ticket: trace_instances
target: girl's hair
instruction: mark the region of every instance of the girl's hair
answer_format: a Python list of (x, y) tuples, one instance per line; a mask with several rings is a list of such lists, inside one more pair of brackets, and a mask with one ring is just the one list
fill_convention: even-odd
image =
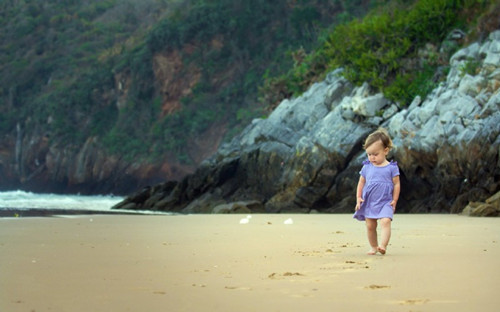
[(367, 148), (374, 143), (380, 140), (385, 148), (393, 149), (393, 144), (391, 139), (386, 129), (382, 128), (379, 128), (379, 129), (369, 135), (365, 141), (363, 148), (365, 149)]

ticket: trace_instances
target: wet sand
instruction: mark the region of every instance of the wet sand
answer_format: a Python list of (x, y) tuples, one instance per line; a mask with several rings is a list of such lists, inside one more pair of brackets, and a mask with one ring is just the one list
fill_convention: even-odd
[[(261, 311), (499, 311), (500, 297), (497, 293), (500, 288), (500, 218), (475, 218), (452, 215), (396, 215), (393, 224), (393, 236), (386, 255), (368, 256), (364, 223), (352, 219), (350, 215), (276, 215), (256, 214), (245, 224), (240, 224), (243, 215), (134, 216), (89, 215), (46, 218), (0, 218), (0, 311)], [(293, 224), (283, 223), (291, 217)]]

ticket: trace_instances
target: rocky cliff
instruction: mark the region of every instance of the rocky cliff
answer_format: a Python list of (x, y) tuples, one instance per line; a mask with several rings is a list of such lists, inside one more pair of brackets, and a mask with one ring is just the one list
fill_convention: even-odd
[(454, 54), (450, 60), (450, 69), (444, 81), (423, 101), (418, 96), (409, 107), (400, 107), (384, 98), (383, 94), (373, 94), (366, 85), (358, 87), (350, 84), (341, 76), (342, 68), (330, 73), (324, 81), (315, 84), (300, 97), (283, 101), (267, 119), (257, 119), (229, 143), (220, 147), (215, 155), (203, 162), (196, 172), (178, 182), (170, 181), (140, 190), (119, 204), (114, 208), (160, 210), (187, 213), (237, 212), (351, 212), (355, 203), (354, 192), (362, 162), (365, 158), (362, 143), (367, 134), (380, 126), (388, 128), (396, 146), (391, 157), (399, 163), (403, 188), (397, 210), (407, 212), (459, 212), (470, 202), (482, 200), (499, 190), (500, 170), (500, 31), (495, 31), (483, 42), (472, 44)]
[(25, 134), (22, 128), (18, 126), (16, 138), (5, 136), (0, 145), (0, 189), (5, 188), (11, 189), (16, 188), (24, 189), (36, 192), (48, 192), (94, 194), (127, 194), (145, 185), (159, 183), (169, 176), (183, 177), (188, 171), (180, 165), (172, 165), (167, 162), (163, 164), (139, 163), (134, 163), (116, 156), (110, 155), (104, 152), (96, 137), (90, 137), (81, 147), (50, 143), (48, 137), (41, 135), (36, 131), (30, 134)]
[(42, 2), (0, 1), (1, 19), (0, 52), (0, 190), (17, 188), (38, 192), (104, 193), (127, 194), (146, 185), (182, 178), (215, 152), (221, 142), (240, 130), (255, 116), (261, 115), (265, 103), (257, 104), (258, 90), (266, 77), (280, 75), (292, 67), (293, 58), (284, 56), (300, 48), (304, 53), (317, 45), (317, 37), (328, 28), (356, 17), (363, 17), (370, 9), (383, 6), (367, 0), (355, 0), (348, 2), (279, 0), (251, 2), (243, 0), (195, 1), (166, 1), (148, 0), (102, 1), (93, 0), (65, 2), (55, 1)]
[[(51, 139), (50, 125), (54, 122), (55, 117), (51, 114), (46, 122), (35, 126), (33, 120), (41, 117), (37, 116), (30, 117), (26, 120), (17, 122), (16, 131), (3, 135), (0, 144), (0, 189), (13, 189), (17, 188), (39, 192), (102, 194), (110, 193), (119, 194), (127, 194), (146, 185), (155, 184), (167, 179), (180, 179), (194, 171), (194, 167), (207, 157), (215, 152), (226, 131), (225, 125), (217, 124), (211, 125), (197, 136), (183, 142), (192, 164), (181, 163), (174, 153), (165, 152), (161, 159), (151, 160), (140, 156), (141, 161), (120, 156), (122, 154), (109, 152), (103, 145), (102, 139), (106, 133), (98, 133), (89, 137), (83, 142), (61, 142), (60, 138)], [(164, 101), (159, 104), (159, 119), (182, 110), (180, 98), (191, 93), (199, 78), (199, 69), (192, 66), (184, 68), (177, 51), (169, 54), (159, 53), (155, 55), (151, 65), (154, 72), (154, 79), (158, 85), (159, 92), (164, 95)], [(124, 110), (131, 99), (129, 94), (132, 84), (132, 74), (127, 70), (113, 74), (113, 83), (104, 93), (96, 96), (97, 107), (112, 107), (118, 111)], [(67, 115), (67, 120), (74, 120), (75, 125), (88, 125), (93, 118), (76, 107), (70, 113), (79, 116)], [(128, 118), (134, 121), (140, 120), (140, 116), (134, 116), (135, 112), (130, 112)], [(98, 118), (107, 119), (111, 124), (113, 119), (108, 116)], [(132, 136), (128, 136), (127, 141), (139, 140)]]

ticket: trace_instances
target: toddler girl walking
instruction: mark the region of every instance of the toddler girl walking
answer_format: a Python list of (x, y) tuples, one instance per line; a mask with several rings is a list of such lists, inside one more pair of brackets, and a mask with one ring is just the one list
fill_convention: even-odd
[[(368, 136), (364, 144), (364, 148), (369, 159), (364, 161), (361, 171), (356, 193), (356, 203), (355, 212), (353, 218), (366, 222), (368, 240), (371, 248), (368, 252), (369, 255), (374, 255), (378, 252), (385, 255), (391, 234), (391, 224), (400, 192), (400, 188), (399, 169), (396, 162), (387, 160), (387, 156), (393, 145), (387, 130), (380, 128)], [(378, 222), (380, 223), (381, 231), (381, 236), (380, 243), (378, 242), (377, 229)]]

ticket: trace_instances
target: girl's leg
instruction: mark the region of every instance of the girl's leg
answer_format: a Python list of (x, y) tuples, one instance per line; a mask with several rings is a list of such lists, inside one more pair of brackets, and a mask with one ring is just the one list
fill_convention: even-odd
[(366, 221), (367, 233), (369, 243), (371, 247), (371, 250), (367, 253), (372, 255), (376, 254), (378, 245), (377, 236), (377, 220), (375, 219), (368, 219), (368, 218), (364, 221)]
[(387, 246), (389, 242), (391, 235), (391, 219), (389, 218), (382, 218), (381, 220), (380, 218), (381, 232), (381, 242), (377, 249), (377, 250), (383, 254), (385, 254)]

